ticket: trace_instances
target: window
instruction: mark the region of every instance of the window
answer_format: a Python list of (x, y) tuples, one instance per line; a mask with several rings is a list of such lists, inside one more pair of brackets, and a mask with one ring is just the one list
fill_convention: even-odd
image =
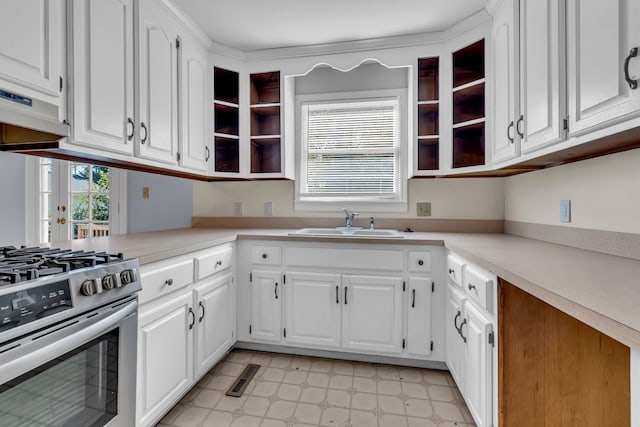
[(337, 210), (343, 207), (357, 208), (372, 211), (406, 211), (405, 181), (406, 175), (403, 159), (402, 128), (402, 98), (397, 96), (369, 97), (357, 99), (311, 99), (307, 96), (299, 96), (300, 127), (299, 164), (297, 188), (296, 210)]

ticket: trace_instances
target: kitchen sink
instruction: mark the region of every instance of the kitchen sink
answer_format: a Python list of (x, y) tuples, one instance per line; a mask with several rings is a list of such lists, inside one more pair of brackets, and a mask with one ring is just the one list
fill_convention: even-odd
[(315, 237), (355, 238), (393, 238), (397, 239), (404, 238), (403, 234), (396, 230), (386, 229), (371, 230), (358, 227), (347, 228), (345, 227), (338, 227), (336, 228), (304, 228), (294, 232), (289, 233), (290, 236)]

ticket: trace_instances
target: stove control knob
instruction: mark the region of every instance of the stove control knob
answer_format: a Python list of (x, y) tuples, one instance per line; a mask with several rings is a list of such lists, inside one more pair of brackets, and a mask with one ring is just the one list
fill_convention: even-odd
[(83, 282), (80, 289), (80, 293), (83, 295), (87, 296), (91, 296), (96, 294), (100, 292), (97, 282), (95, 279), (88, 279)]
[(120, 274), (120, 276), (121, 282), (123, 286), (133, 282), (136, 280), (135, 274), (133, 270), (131, 269), (127, 269), (129, 270), (123, 270)]
[(112, 274), (111, 274), (104, 276), (102, 279), (102, 285), (103, 289), (108, 290), (118, 287), (117, 279), (116, 275)]

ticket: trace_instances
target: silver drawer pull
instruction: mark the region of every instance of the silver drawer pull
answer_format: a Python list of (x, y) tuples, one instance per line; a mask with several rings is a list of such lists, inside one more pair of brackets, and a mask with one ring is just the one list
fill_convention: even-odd
[(455, 276), (455, 270), (451, 269), (448, 270), (449, 274), (451, 274)]
[(219, 267), (217, 266), (222, 266), (222, 260), (218, 260), (215, 265), (215, 268)]
[(166, 280), (164, 284), (168, 286), (172, 286), (174, 281), (172, 280), (174, 279), (170, 278)]
[(468, 289), (470, 290), (477, 289), (476, 286), (470, 283), (468, 285)]

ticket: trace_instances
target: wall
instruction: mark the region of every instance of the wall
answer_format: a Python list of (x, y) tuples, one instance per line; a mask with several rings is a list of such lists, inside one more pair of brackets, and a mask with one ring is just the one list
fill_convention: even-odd
[(25, 187), (24, 183), (25, 175), (25, 156), (19, 154), (0, 152), (0, 194), (3, 208), (0, 214), (0, 245), (17, 244), (24, 243), (25, 239)]
[[(192, 181), (184, 179), (138, 172), (129, 171), (127, 177), (128, 194), (127, 198), (128, 210), (128, 233), (187, 227), (191, 226), (192, 206)], [(149, 187), (149, 196), (148, 200), (142, 197), (143, 187)]]
[[(467, 179), (417, 179), (409, 181), (409, 213), (374, 213), (375, 217), (416, 218), (416, 202), (423, 201), (432, 203), (432, 218), (443, 219), (482, 219), (501, 220), (504, 216), (504, 178), (471, 178)], [(273, 216), (284, 217), (322, 217), (343, 216), (342, 212), (309, 212), (293, 211), (294, 195), (294, 181), (252, 181), (248, 182), (219, 182), (213, 183), (193, 182), (193, 215), (213, 217), (234, 216), (234, 202), (241, 202), (243, 206), (243, 216), (264, 216), (264, 202), (273, 201)], [(360, 212), (361, 216), (368, 216), (368, 212)]]
[[(638, 149), (506, 178), (505, 185), (505, 220), (518, 221), (549, 225), (554, 225), (640, 234), (640, 149)], [(571, 199), (571, 224), (564, 224), (559, 221), (561, 199)]]

